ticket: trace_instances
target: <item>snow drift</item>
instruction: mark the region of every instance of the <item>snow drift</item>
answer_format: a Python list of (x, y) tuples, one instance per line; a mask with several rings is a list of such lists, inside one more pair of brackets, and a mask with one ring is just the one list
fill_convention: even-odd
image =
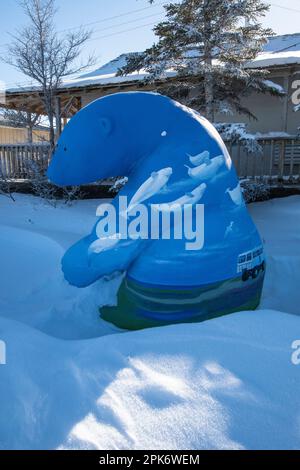
[[(300, 213), (300, 196), (251, 205), (251, 213), (265, 240), (268, 268), (261, 310), (238, 313), (199, 324), (169, 326), (131, 333), (116, 332), (98, 318), (98, 305), (102, 298), (113, 300), (120, 278), (79, 292), (63, 282), (58, 261), (62, 250), (80, 238), (87, 223), (92, 223), (98, 201), (81, 201), (70, 208), (62, 206), (55, 209), (32, 197), (18, 195), (16, 203), (0, 197), (1, 228), (1, 277), (0, 338), (7, 344), (7, 365), (0, 365), (0, 449), (7, 449), (300, 449), (300, 367), (292, 363), (292, 342), (300, 338), (299, 243)], [(7, 263), (13, 263), (20, 271), (8, 270)]]

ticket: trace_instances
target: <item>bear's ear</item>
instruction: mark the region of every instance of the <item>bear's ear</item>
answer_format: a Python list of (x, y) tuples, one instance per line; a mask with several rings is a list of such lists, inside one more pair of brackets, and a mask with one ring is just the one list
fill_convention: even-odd
[(107, 135), (109, 135), (112, 131), (112, 127), (113, 127), (111, 119), (107, 117), (101, 117), (99, 120), (100, 127), (102, 134)]

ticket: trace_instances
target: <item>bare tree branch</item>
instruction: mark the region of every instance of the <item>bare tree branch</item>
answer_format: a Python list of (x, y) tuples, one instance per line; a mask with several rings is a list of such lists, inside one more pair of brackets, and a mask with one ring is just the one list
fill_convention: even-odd
[(49, 121), (51, 150), (55, 144), (55, 118), (56, 114), (55, 103), (57, 92), (65, 77), (82, 71), (94, 64), (94, 58), (90, 56), (84, 63), (79, 63), (78, 59), (84, 45), (91, 35), (91, 31), (83, 29), (62, 36), (55, 31), (54, 23), (56, 11), (55, 0), (20, 0), (20, 4), (28, 19), (28, 24), (11, 36), (11, 43), (8, 48), (8, 54), (0, 59), (11, 65), (37, 83), (41, 87), (44, 107)]

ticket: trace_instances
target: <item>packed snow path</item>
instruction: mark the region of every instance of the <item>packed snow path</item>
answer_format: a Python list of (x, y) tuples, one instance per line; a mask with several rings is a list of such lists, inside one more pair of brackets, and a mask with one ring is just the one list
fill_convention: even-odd
[(0, 449), (84, 448), (99, 449), (169, 448), (180, 449), (227, 449), (300, 448), (300, 367), (292, 363), (292, 343), (300, 337), (300, 196), (251, 205), (250, 210), (266, 243), (268, 269), (261, 309), (254, 312), (243, 312), (195, 325), (179, 325), (136, 332), (121, 333), (98, 318), (98, 305), (114, 300), (120, 279), (99, 283), (87, 289), (78, 290), (65, 283), (60, 272), (60, 259), (65, 248), (78, 239), (93, 222), (98, 201), (81, 201), (71, 207), (61, 206), (55, 209), (36, 198), (16, 195), (16, 203), (0, 196), (0, 337), (7, 345), (7, 365), (0, 365)]

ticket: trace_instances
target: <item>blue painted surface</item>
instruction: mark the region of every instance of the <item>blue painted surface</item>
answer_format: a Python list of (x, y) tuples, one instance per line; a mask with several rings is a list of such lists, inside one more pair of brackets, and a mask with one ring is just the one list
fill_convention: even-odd
[[(103, 276), (118, 271), (126, 271), (129, 279), (139, 284), (158, 289), (166, 287), (182, 289), (205, 286), (233, 279), (241, 279), (242, 271), (238, 272), (238, 260), (242, 253), (254, 253), (263, 244), (241, 196), (238, 179), (225, 145), (214, 127), (197, 113), (163, 96), (157, 94), (136, 92), (115, 94), (100, 99), (90, 104), (73, 117), (62, 133), (48, 171), (49, 179), (59, 185), (74, 185), (87, 183), (111, 176), (126, 175), (129, 181), (112, 203), (118, 208), (120, 195), (127, 195), (129, 201), (150, 177), (163, 169), (172, 168), (172, 173), (165, 187), (144, 202), (149, 208), (151, 204), (168, 203), (191, 193), (199, 185), (207, 185), (199, 203), (205, 204), (204, 248), (197, 251), (186, 251), (186, 240), (121, 240), (109, 249), (98, 253), (91, 253), (90, 248), (97, 239), (97, 223), (90, 234), (68, 250), (63, 258), (62, 267), (66, 279), (72, 284), (79, 287), (87, 286)], [(252, 266), (263, 264), (262, 251)], [(244, 302), (237, 297), (234, 309)], [(252, 295), (260, 295), (261, 283)], [(243, 293), (248, 288), (243, 284)]]

